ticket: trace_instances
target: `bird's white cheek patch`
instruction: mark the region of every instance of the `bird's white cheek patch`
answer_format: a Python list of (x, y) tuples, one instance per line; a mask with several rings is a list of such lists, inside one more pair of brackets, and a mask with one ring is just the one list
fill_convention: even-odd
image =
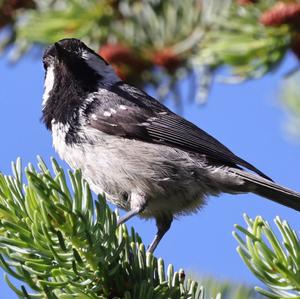
[(44, 90), (42, 106), (44, 107), (46, 104), (49, 98), (49, 95), (54, 85), (54, 66), (49, 66), (47, 69), (45, 81), (44, 86)]

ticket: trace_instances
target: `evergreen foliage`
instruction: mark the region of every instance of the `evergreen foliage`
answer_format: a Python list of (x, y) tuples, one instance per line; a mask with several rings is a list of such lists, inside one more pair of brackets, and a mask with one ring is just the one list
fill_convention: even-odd
[[(225, 82), (239, 82), (246, 79), (260, 77), (274, 70), (282, 61), (289, 49), (300, 58), (300, 21), (300, 5), (297, 0), (284, 1), (268, 0), (261, 1), (249, 0), (173, 0), (169, 1), (157, 0), (142, 1), (134, 0), (74, 0), (70, 1), (64, 0), (2, 0), (0, 6), (0, 52), (10, 49), (12, 59), (17, 60), (34, 45), (47, 45), (63, 38), (70, 37), (80, 38), (111, 63), (122, 79), (140, 87), (147, 85), (153, 86), (159, 98), (163, 100), (170, 94), (179, 103), (182, 96), (176, 84), (186, 75), (198, 102), (204, 99), (210, 87), (213, 76), (218, 69), (229, 66)], [(190, 93), (189, 98), (194, 97)]]
[[(277, 299), (300, 298), (300, 242), (296, 233), (287, 222), (282, 220), (277, 216), (274, 221), (280, 233), (280, 240), (265, 219), (258, 215), (254, 220), (245, 215), (243, 215), (248, 228), (236, 225), (238, 232), (233, 233), (239, 244), (237, 250), (244, 262), (256, 277), (262, 281), (268, 288), (267, 290), (259, 287), (255, 288), (262, 294), (273, 299)], [(244, 238), (240, 237), (240, 233), (244, 234)]]
[(124, 225), (116, 228), (117, 212), (111, 212), (103, 197), (99, 196), (98, 200), (94, 201), (88, 185), (82, 178), (79, 171), (69, 173), (72, 189), (70, 193), (64, 173), (55, 160), (52, 160), (53, 176), (43, 161), (39, 157), (38, 172), (31, 164), (25, 169), (27, 184), (23, 183), (20, 159), (13, 166), (14, 176), (8, 176), (0, 175), (0, 217), (1, 221), (0, 232), (0, 265), (8, 274), (26, 283), (35, 292), (30, 293), (24, 285), (19, 290), (12, 284), (6, 275), (6, 281), (20, 298), (122, 298), (126, 299), (157, 298), (201, 298), (202, 291), (194, 280), (186, 279), (183, 270), (176, 272), (170, 264), (166, 272), (163, 259), (158, 259), (146, 252), (139, 236), (133, 229), (129, 233)]
[[(53, 299), (88, 298), (159, 299), (164, 298), (177, 299), (202, 299), (206, 298), (227, 299), (260, 299), (259, 295), (247, 287), (217, 282), (211, 279), (201, 279), (201, 284), (192, 278), (186, 278), (183, 269), (175, 272), (172, 264), (165, 268), (163, 259), (158, 259), (146, 251), (140, 237), (132, 228), (129, 233), (125, 225), (117, 227), (116, 222), (119, 213), (111, 211), (101, 195), (94, 201), (88, 185), (81, 175), (80, 171), (69, 171), (67, 180), (64, 172), (53, 158), (51, 171), (39, 157), (37, 170), (30, 164), (25, 169), (25, 178), (22, 172), (20, 158), (16, 163), (12, 163), (13, 176), (0, 174), (0, 265), (6, 273), (5, 280), (19, 298), (49, 298)], [(21, 288), (14, 285), (9, 277), (13, 277), (22, 282)]]

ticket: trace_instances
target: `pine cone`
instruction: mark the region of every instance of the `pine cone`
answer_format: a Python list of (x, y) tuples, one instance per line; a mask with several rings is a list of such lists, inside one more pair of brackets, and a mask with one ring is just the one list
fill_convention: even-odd
[(278, 26), (284, 24), (296, 25), (300, 25), (300, 3), (291, 3), (277, 2), (271, 9), (267, 11), (261, 16), (260, 21), (263, 25), (268, 26)]
[(166, 48), (159, 51), (158, 51), (153, 55), (152, 60), (154, 64), (162, 67), (171, 72), (177, 69), (182, 63), (182, 59), (175, 53), (174, 53), (172, 49)]
[(129, 48), (121, 44), (106, 44), (100, 48), (98, 53), (105, 59), (109, 62), (112, 63), (127, 63), (129, 59), (130, 60), (132, 59), (133, 55), (132, 50)]

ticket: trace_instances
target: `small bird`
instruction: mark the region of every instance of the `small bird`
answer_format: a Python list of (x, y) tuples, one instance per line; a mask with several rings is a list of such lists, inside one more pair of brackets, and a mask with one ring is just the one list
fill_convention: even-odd
[(60, 40), (47, 48), (44, 53), (43, 60), (45, 71), (45, 86), (42, 107), (42, 119), (47, 128), (52, 132), (53, 144), (60, 157), (75, 169), (79, 168), (95, 193), (105, 193), (106, 198), (128, 212), (118, 220), (119, 225), (136, 215), (145, 218), (155, 218), (158, 231), (147, 250), (152, 253), (170, 227), (174, 217), (197, 211), (205, 204), (206, 198), (210, 195), (248, 193), (254, 193), (291, 208), (300, 211), (300, 194), (275, 183), (261, 171), (235, 154), (209, 134), (170, 110), (162, 104), (141, 90), (122, 81), (115, 73), (110, 65), (100, 56), (78, 39), (70, 38)]

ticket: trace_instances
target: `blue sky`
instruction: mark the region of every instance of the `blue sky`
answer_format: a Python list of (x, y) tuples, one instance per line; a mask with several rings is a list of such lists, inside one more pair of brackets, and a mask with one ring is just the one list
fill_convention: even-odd
[[(277, 98), (280, 79), (296, 62), (290, 55), (276, 72), (261, 79), (237, 85), (214, 84), (208, 103), (204, 107), (190, 103), (185, 106), (184, 116), (217, 138), (238, 155), (252, 163), (276, 181), (296, 190), (300, 190), (300, 145), (288, 137), (283, 127), (286, 120), (286, 115)], [(200, 212), (194, 215), (183, 217), (173, 223), (172, 227), (157, 249), (156, 255), (164, 258), (167, 263), (173, 263), (177, 269), (182, 268), (188, 271), (214, 276), (218, 278), (253, 284), (260, 284), (242, 262), (235, 250), (237, 245), (231, 234), (235, 223), (244, 224), (242, 215), (245, 211), (251, 218), (259, 214), (271, 222), (277, 215), (289, 221), (297, 231), (299, 227), (299, 217), (298, 213), (257, 196), (247, 194), (235, 196), (231, 195), (223, 195), (217, 198), (210, 198), (206, 207)], [(36, 161), (36, 155), (40, 155), (47, 161), (51, 155), (58, 158), (52, 147), (51, 136), (40, 121), (44, 74), (39, 57), (29, 55), (14, 66), (9, 65), (6, 59), (0, 57), (0, 78), (1, 82), (0, 97), (1, 101), (0, 122), (1, 145), (0, 150), (0, 171), (6, 174), (10, 173), (10, 162), (20, 156), (25, 164)], [(155, 225), (153, 221), (144, 221), (137, 218), (129, 222), (140, 234), (147, 245), (155, 234)], [(2, 275), (0, 275), (1, 298), (17, 298), (6, 285)], [(187, 93), (186, 86), (182, 84), (182, 93)]]

